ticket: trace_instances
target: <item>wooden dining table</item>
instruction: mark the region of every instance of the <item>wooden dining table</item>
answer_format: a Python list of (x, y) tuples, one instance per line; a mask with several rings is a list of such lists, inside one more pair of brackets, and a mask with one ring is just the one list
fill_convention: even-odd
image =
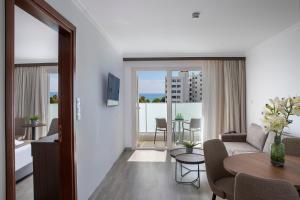
[(226, 170), (232, 174), (235, 175), (242, 172), (250, 175), (262, 178), (270, 179), (274, 179), (286, 181), (290, 183), (295, 186), (300, 191), (300, 157), (285, 155), (285, 162), (284, 167), (276, 167), (272, 165), (270, 159), (270, 155), (266, 153), (245, 153), (247, 154), (242, 154), (230, 156), (224, 159), (223, 163)]

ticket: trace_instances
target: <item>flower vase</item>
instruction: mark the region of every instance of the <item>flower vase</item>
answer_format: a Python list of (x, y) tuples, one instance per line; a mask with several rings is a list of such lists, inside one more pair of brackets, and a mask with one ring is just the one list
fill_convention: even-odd
[(186, 147), (186, 153), (188, 154), (192, 154), (193, 152), (193, 147)]
[(38, 124), (38, 120), (31, 120), (31, 124), (34, 126), (36, 126)]
[(274, 143), (271, 146), (271, 162), (274, 166), (278, 167), (282, 167), (284, 166), (285, 158), (285, 147), (281, 140), (281, 136), (276, 135), (274, 139)]

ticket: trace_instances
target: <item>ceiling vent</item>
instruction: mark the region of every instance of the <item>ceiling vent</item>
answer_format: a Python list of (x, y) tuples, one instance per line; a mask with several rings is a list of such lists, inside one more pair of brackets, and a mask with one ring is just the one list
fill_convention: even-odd
[(200, 14), (200, 12), (193, 12), (192, 14), (192, 18), (199, 18)]

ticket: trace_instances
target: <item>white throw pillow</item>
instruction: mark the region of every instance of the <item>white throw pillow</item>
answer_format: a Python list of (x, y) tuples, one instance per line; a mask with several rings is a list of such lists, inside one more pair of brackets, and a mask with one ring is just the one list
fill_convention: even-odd
[(262, 152), (269, 153), (271, 149), (271, 145), (273, 144), (275, 136), (275, 133), (274, 132), (270, 132), (269, 131), (268, 136), (265, 143), (263, 150), (264, 151)]
[(260, 150), (264, 150), (263, 149), (266, 139), (267, 135), (264, 131), (264, 129), (260, 126), (256, 124), (252, 123), (248, 129), (247, 134), (246, 140), (247, 142), (248, 143)]

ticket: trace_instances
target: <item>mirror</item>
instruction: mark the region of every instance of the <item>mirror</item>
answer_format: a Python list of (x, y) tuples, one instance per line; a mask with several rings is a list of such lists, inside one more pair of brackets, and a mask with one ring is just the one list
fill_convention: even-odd
[(14, 94), (15, 152), (15, 166), (16, 188), (16, 200), (29, 200), (34, 199), (34, 189), (33, 185), (34, 179), (34, 175), (38, 169), (33, 170), (32, 143), (43, 140), (45, 138), (58, 133), (58, 116), (59, 90), (58, 57), (58, 32), (49, 27), (20, 8), (15, 5), (15, 57), (14, 80)]

